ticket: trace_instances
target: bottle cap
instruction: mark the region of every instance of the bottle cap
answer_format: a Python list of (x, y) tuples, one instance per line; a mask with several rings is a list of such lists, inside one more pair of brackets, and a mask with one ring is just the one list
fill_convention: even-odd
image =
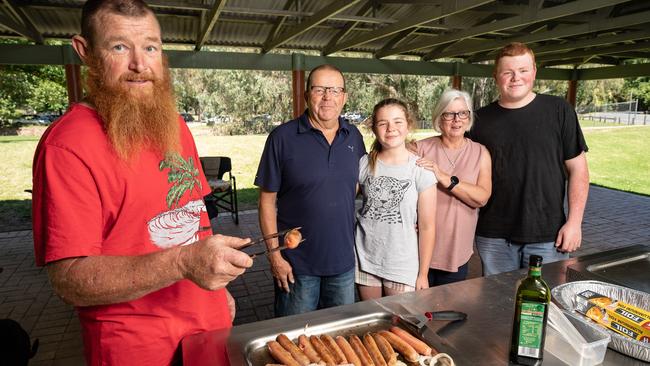
[(537, 267), (541, 267), (543, 259), (543, 257), (538, 255), (530, 255), (529, 260), (529, 266)]

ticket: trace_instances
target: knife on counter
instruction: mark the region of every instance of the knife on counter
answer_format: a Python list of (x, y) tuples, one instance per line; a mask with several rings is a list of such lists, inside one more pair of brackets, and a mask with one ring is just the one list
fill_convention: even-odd
[[(467, 318), (467, 314), (456, 311), (440, 311), (428, 312), (421, 314), (411, 311), (402, 304), (394, 303), (398, 310), (392, 309), (383, 304), (378, 303), (379, 306), (391, 313), (393, 317), (392, 321), (394, 325), (398, 325), (407, 330), (419, 338), (435, 348), (437, 352), (453, 354), (457, 351), (451, 343), (437, 333), (432, 327), (433, 321), (443, 321), (450, 322), (463, 321)], [(447, 322), (443, 327), (449, 324)]]

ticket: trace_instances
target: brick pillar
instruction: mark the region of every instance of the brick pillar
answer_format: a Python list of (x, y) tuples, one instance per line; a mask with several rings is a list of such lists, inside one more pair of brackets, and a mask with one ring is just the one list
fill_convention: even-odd
[(297, 118), (304, 112), (305, 108), (304, 91), (305, 93), (305, 81), (304, 58), (304, 54), (292, 54), (292, 88), (293, 110), (293, 118)]
[(81, 82), (81, 74), (80, 65), (76, 64), (65, 64), (65, 70), (68, 99), (69, 105), (76, 103), (82, 100), (83, 96), (83, 92)]
[(577, 84), (577, 80), (569, 80), (568, 83), (568, 89), (566, 98), (569, 103), (575, 108), (576, 106)]
[(462, 76), (460, 75), (453, 75), (452, 78), (451, 83), (452, 81), (452, 86), (454, 89), (461, 90), (462, 80)]

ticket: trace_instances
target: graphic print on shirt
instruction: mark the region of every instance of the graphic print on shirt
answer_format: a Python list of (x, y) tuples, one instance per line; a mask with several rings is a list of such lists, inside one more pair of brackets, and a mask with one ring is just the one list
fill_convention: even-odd
[(400, 205), (405, 193), (411, 184), (411, 180), (400, 180), (392, 177), (384, 176), (375, 177), (368, 175), (365, 181), (366, 189), (368, 197), (366, 204), (361, 212), (361, 216), (376, 221), (392, 224), (403, 223), (400, 211)]
[(186, 245), (198, 240), (198, 235), (201, 213), (207, 210), (202, 199), (190, 201), (181, 207), (177, 207), (181, 198), (186, 193), (196, 189), (200, 198), (202, 187), (199, 177), (199, 169), (195, 167), (193, 158), (189, 156), (186, 162), (178, 153), (166, 155), (165, 159), (160, 162), (159, 167), (160, 172), (168, 168), (167, 179), (171, 186), (166, 197), (167, 206), (170, 210), (163, 212), (148, 221), (148, 229), (151, 241), (162, 250), (179, 245)]

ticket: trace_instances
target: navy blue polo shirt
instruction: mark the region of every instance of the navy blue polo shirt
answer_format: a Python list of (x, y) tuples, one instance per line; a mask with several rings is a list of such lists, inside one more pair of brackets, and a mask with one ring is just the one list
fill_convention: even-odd
[(282, 255), (292, 265), (294, 274), (321, 276), (338, 275), (354, 268), (354, 239), (356, 186), (359, 174), (359, 159), (366, 153), (362, 136), (356, 127), (339, 117), (339, 128), (330, 146), (322, 132), (312, 127), (306, 113), (298, 118), (278, 126), (268, 136), (255, 179), (255, 185), (277, 194), (277, 219), (278, 231), (299, 226), (305, 240), (298, 248), (283, 251)]

